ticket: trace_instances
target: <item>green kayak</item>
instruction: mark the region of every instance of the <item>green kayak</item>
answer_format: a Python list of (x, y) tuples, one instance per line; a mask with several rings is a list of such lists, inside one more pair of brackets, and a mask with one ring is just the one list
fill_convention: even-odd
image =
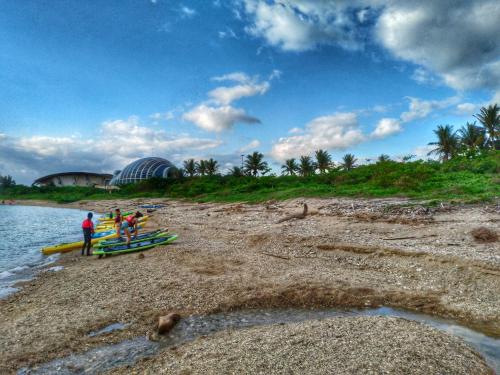
[(159, 246), (166, 245), (176, 240), (179, 237), (175, 234), (167, 234), (166, 232), (164, 236), (153, 237), (137, 241), (128, 245), (125, 243), (118, 244), (113, 246), (109, 246), (98, 248), (93, 251), (93, 255), (97, 255), (101, 256), (104, 255), (119, 254), (140, 251), (146, 250), (154, 247)]
[[(167, 235), (169, 229), (160, 229), (148, 232), (141, 233), (136, 236), (132, 236), (131, 243), (141, 242), (142, 241), (147, 240), (151, 238)], [(123, 237), (111, 239), (99, 241), (94, 247), (96, 248), (100, 248), (118, 245), (125, 244), (127, 239), (124, 235)]]

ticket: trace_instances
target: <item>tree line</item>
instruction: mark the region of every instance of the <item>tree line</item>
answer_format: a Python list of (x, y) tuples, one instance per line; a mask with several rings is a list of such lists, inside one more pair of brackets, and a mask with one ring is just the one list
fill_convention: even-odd
[[(453, 157), (462, 155), (473, 156), (484, 150), (493, 149), (499, 149), (500, 119), (500, 107), (496, 104), (481, 108), (479, 113), (473, 116), (480, 122), (478, 126), (475, 122), (466, 124), (456, 131), (451, 125), (439, 125), (434, 132), (437, 137), (437, 141), (428, 144), (436, 147), (427, 155), (436, 154), (443, 161), (447, 161)], [(281, 167), (281, 174), (285, 176), (308, 176), (316, 174), (324, 174), (334, 169), (349, 171), (356, 167), (358, 160), (353, 154), (348, 153), (343, 156), (341, 162), (337, 164), (333, 162), (331, 155), (326, 150), (320, 149), (314, 152), (314, 157), (308, 155), (287, 159)], [(256, 151), (246, 156), (241, 167), (233, 166), (229, 171), (228, 175), (237, 176), (251, 176), (255, 177), (268, 174), (271, 170), (262, 153)], [(179, 171), (179, 176), (211, 176), (219, 174), (220, 166), (216, 160), (210, 159), (197, 161), (190, 159), (184, 161), (183, 166)], [(390, 157), (383, 153), (377, 159), (377, 163), (390, 161)], [(402, 162), (410, 161), (415, 155), (407, 155), (402, 158)]]
[(468, 122), (458, 130), (454, 130), (453, 125), (439, 125), (434, 132), (437, 137), (437, 141), (428, 144), (436, 147), (428, 153), (435, 154), (443, 161), (447, 161), (456, 156), (474, 156), (485, 150), (500, 150), (500, 108), (497, 104), (486, 107), (482, 107), (479, 113), (474, 116), (479, 123), (479, 126), (475, 121), (471, 123)]

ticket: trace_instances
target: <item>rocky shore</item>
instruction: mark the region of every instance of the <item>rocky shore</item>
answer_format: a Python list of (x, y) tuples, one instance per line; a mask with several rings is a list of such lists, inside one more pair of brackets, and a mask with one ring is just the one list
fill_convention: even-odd
[[(41, 273), (38, 278), (23, 285), (21, 291), (0, 302), (0, 373), (14, 373), (17, 369), (102, 345), (151, 333), (159, 315), (176, 312), (183, 316), (257, 307), (358, 307), (393, 306), (455, 319), (464, 324), (491, 335), (500, 336), (500, 246), (498, 242), (477, 243), (469, 232), (480, 225), (496, 231), (500, 217), (500, 208), (496, 204), (461, 207), (438, 206), (431, 208), (400, 199), (366, 200), (344, 199), (303, 199), (254, 205), (240, 204), (203, 204), (156, 199), (140, 200), (80, 202), (62, 206), (105, 212), (117, 206), (123, 209), (135, 209), (143, 203), (165, 205), (152, 213), (150, 228), (167, 226), (181, 238), (175, 244), (146, 251), (142, 259), (135, 254), (105, 258), (81, 257), (75, 252), (62, 256), (56, 265), (65, 267), (61, 271)], [(421, 325), (399, 319), (379, 318), (340, 319), (260, 328), (223, 333), (185, 345), (125, 370), (141, 373), (211, 373), (238, 372), (243, 368), (253, 369), (252, 373), (421, 373), (489, 373), (484, 363), (472, 350), (454, 338)], [(127, 329), (98, 337), (88, 337), (88, 333), (116, 322), (128, 323)], [(301, 212), (304, 202), (310, 207), (305, 218), (282, 220)], [(302, 353), (308, 353), (323, 365), (315, 372), (314, 361), (307, 361)], [(291, 340), (310, 344), (279, 345)], [(384, 363), (375, 359), (382, 353), (388, 358)], [(363, 326), (365, 335), (351, 334)], [(273, 358), (284, 367), (272, 368)]]

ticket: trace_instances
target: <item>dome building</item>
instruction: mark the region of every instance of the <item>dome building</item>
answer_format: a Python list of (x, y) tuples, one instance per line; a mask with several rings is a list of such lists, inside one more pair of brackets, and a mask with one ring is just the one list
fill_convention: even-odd
[(137, 160), (126, 166), (123, 170), (115, 172), (111, 181), (111, 185), (118, 185), (134, 183), (151, 178), (157, 177), (160, 178), (165, 178), (172, 177), (177, 169), (172, 163), (165, 159), (157, 157), (148, 157)]

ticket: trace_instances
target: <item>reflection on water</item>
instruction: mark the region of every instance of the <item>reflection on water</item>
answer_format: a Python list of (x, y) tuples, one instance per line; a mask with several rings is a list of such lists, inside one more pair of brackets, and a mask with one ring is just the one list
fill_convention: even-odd
[[(81, 373), (90, 374), (97, 374), (115, 367), (134, 364), (138, 359), (153, 355), (164, 348), (180, 345), (193, 340), (198, 337), (229, 329), (238, 329), (271, 324), (288, 323), (337, 317), (366, 316), (385, 316), (400, 317), (421, 322), (461, 338), (484, 356), (490, 365), (495, 371), (500, 373), (500, 340), (489, 337), (483, 334), (459, 325), (452, 321), (435, 318), (422, 314), (417, 314), (385, 307), (375, 309), (359, 310), (323, 309), (308, 310), (302, 309), (276, 309), (239, 311), (202, 316), (192, 316), (181, 320), (173, 330), (159, 342), (148, 341), (145, 337), (141, 337), (116, 344), (93, 349), (84, 353), (55, 360), (31, 369), (21, 369), (18, 374), (77, 374)], [(122, 323), (117, 323), (104, 329), (116, 329), (117, 325)]]

